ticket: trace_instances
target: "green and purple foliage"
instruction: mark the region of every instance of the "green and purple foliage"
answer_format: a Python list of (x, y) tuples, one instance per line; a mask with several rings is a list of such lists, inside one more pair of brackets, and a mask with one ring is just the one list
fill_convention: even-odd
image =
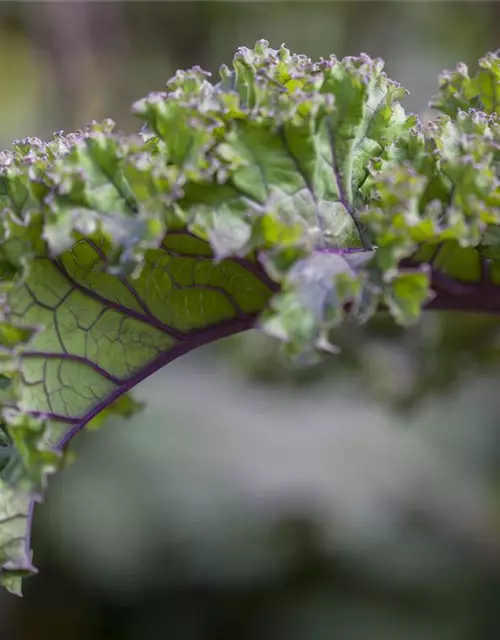
[(16, 140), (11, 150), (0, 152), (1, 364), (0, 582), (13, 593), (21, 593), (21, 578), (34, 572), (29, 540), (33, 505), (41, 499), (48, 476), (63, 464), (65, 444), (90, 421), (101, 421), (111, 411), (127, 416), (139, 408), (127, 392), (159, 368), (196, 347), (256, 326), (279, 339), (290, 356), (308, 361), (320, 351), (336, 351), (328, 338), (342, 322), (363, 323), (380, 310), (388, 310), (399, 324), (414, 324), (424, 308), (500, 312), (500, 57), (489, 53), (472, 79), (463, 65), (441, 77), (439, 93), (432, 105), (445, 114), (424, 125), (398, 103), (407, 92), (383, 73), (383, 62), (365, 56), (314, 61), (260, 41), (253, 50), (242, 48), (235, 55), (232, 68), (222, 67), (216, 84), (199, 68), (177, 73), (167, 84), (167, 92), (151, 94), (132, 107), (145, 124), (139, 135), (116, 134), (109, 120), (71, 135), (56, 134), (47, 144), (37, 139)]

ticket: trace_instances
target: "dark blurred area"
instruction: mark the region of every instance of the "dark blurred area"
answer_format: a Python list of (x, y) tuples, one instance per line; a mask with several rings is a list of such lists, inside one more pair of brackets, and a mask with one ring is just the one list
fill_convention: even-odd
[[(233, 338), (191, 354), (150, 379), (136, 391), (148, 407), (130, 421), (112, 421), (101, 430), (86, 432), (75, 441), (76, 463), (50, 483), (47, 501), (37, 508), (33, 544), (40, 575), (26, 582), (24, 600), (0, 593), (0, 640), (150, 640), (492, 640), (497, 637), (500, 584), (500, 318), (432, 313), (413, 329), (403, 331), (382, 317), (365, 328), (346, 327), (335, 336), (343, 354), (299, 371), (283, 361), (273, 341), (257, 333)], [(252, 46), (259, 37), (312, 57), (366, 53), (386, 59), (388, 74), (410, 90), (405, 107), (424, 116), (440, 71), (461, 61), (473, 66), (478, 57), (499, 47), (500, 4), (493, 2), (140, 2), (0, 2), (0, 148), (26, 135), (48, 138), (53, 131), (78, 129), (91, 120), (110, 117), (126, 132), (139, 128), (129, 111), (132, 101), (161, 88), (176, 69), (197, 64), (213, 72), (242, 45)]]

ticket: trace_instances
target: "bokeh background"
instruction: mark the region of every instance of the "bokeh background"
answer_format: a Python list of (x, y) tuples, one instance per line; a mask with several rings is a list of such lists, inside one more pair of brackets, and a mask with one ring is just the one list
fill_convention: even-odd
[[(500, 585), (500, 318), (432, 313), (412, 330), (403, 332), (382, 317), (365, 328), (344, 330), (335, 336), (343, 354), (299, 371), (283, 361), (274, 342), (256, 333), (239, 336), (193, 353), (142, 384), (136, 394), (148, 407), (134, 419), (109, 422), (102, 430), (83, 433), (73, 444), (77, 462), (51, 482), (46, 502), (37, 508), (33, 544), (40, 575), (27, 581), (23, 600), (0, 593), (0, 639), (5, 640), (413, 640), (492, 640), (498, 637)], [(385, 58), (389, 75), (411, 90), (406, 109), (428, 116), (427, 103), (437, 86), (438, 71), (462, 61), (472, 66), (480, 55), (500, 47), (500, 3), (464, 2), (140, 2), (0, 2), (0, 149), (22, 136), (49, 137), (55, 130), (80, 128), (90, 120), (110, 117), (126, 132), (139, 128), (129, 111), (130, 103), (152, 90), (160, 90), (176, 69), (197, 64), (213, 72), (241, 45), (252, 46), (260, 37), (312, 56), (368, 54)]]

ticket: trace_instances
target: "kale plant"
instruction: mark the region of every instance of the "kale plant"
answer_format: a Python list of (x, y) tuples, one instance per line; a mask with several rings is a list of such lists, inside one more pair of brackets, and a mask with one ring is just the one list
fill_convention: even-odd
[(29, 137), (0, 153), (1, 371), (0, 582), (13, 593), (21, 593), (21, 578), (34, 572), (29, 538), (34, 504), (41, 499), (48, 476), (63, 464), (66, 445), (89, 421), (101, 421), (110, 411), (128, 415), (139, 407), (128, 394), (135, 385), (182, 354), (202, 345), (256, 326), (278, 339), (289, 356), (305, 361), (337, 348), (330, 343), (332, 330), (343, 323), (362, 324), (379, 311), (389, 312), (400, 325), (415, 323), (424, 309), (500, 312), (500, 55), (487, 54), (473, 78), (463, 64), (443, 75), (432, 106), (444, 114), (425, 124), (399, 104), (406, 91), (383, 73), (383, 61), (366, 56), (312, 60), (260, 40), (253, 49), (239, 48), (231, 68), (223, 66), (216, 84), (198, 67), (175, 74), (164, 91), (139, 100), (132, 109), (146, 123), (138, 135), (116, 134), (111, 121), (91, 124), (86, 130), (67, 135), (58, 132), (48, 143)]

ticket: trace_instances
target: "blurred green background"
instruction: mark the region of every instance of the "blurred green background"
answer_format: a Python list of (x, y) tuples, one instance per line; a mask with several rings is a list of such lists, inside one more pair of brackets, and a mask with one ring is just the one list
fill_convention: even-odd
[[(136, 394), (147, 401), (147, 409), (132, 420), (110, 422), (100, 431), (81, 434), (72, 445), (78, 456), (73, 466), (52, 481), (46, 502), (37, 508), (33, 544), (40, 575), (27, 581), (23, 600), (0, 593), (0, 640), (205, 640), (492, 640), (497, 637), (500, 588), (500, 319), (452, 314), (428, 314), (418, 326), (404, 333), (382, 317), (364, 329), (347, 329), (334, 336), (343, 354), (299, 371), (282, 361), (275, 343), (256, 333), (237, 337), (195, 352), (142, 384)], [(387, 73), (410, 90), (405, 107), (424, 116), (440, 70), (461, 60), (471, 65), (486, 51), (499, 48), (500, 3), (464, 2), (142, 2), (0, 2), (0, 148), (26, 135), (47, 138), (54, 130), (82, 128), (91, 119), (113, 118), (127, 132), (139, 127), (129, 113), (130, 103), (150, 91), (160, 89), (177, 68), (198, 64), (213, 72), (241, 45), (252, 46), (260, 37), (312, 56), (369, 54), (387, 59)]]

